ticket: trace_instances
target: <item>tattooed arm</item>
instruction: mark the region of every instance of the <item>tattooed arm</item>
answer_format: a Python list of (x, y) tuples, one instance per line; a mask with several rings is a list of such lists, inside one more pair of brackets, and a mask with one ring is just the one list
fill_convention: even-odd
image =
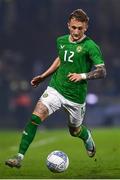
[(69, 73), (68, 76), (69, 80), (75, 82), (76, 82), (87, 79), (88, 80), (92, 79), (96, 79), (105, 78), (106, 76), (106, 70), (105, 65), (98, 65), (94, 67), (96, 68), (95, 69), (87, 73), (78, 74), (76, 73)]
[(88, 73), (86, 73), (86, 79), (94, 79), (105, 78), (106, 76), (106, 69), (104, 65), (100, 65), (96, 66), (95, 70), (93, 70)]

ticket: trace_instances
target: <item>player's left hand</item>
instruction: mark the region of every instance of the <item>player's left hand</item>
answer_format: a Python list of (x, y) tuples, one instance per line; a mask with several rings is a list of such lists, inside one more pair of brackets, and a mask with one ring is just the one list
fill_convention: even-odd
[(82, 79), (81, 75), (76, 73), (69, 73), (67, 77), (68, 77), (70, 81), (75, 82), (81, 81)]

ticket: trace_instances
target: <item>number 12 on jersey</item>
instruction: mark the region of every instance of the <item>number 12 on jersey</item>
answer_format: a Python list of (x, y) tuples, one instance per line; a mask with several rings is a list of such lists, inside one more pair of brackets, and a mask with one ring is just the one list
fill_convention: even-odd
[(73, 62), (74, 51), (73, 53), (73, 51), (67, 52), (69, 51), (65, 50), (64, 55), (64, 61)]

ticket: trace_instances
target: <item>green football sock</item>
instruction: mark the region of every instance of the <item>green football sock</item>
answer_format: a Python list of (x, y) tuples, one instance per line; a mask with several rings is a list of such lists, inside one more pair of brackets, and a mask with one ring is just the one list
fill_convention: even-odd
[(80, 128), (81, 128), (79, 134), (78, 132), (77, 137), (81, 138), (84, 142), (85, 141), (87, 140), (89, 135), (88, 134), (88, 130), (85, 126), (81, 125)]
[(33, 140), (35, 136), (37, 129), (38, 125), (42, 122), (40, 118), (37, 116), (33, 114), (32, 115), (30, 123), (29, 121), (25, 128), (25, 131), (24, 129), (21, 141), (19, 148), (19, 153), (24, 155), (27, 150), (29, 146)]

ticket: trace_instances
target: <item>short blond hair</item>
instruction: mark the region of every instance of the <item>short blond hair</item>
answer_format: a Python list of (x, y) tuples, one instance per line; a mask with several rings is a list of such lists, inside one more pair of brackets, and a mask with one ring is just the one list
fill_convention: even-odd
[(78, 20), (79, 21), (88, 23), (89, 19), (89, 18), (85, 12), (81, 9), (77, 9), (73, 11), (70, 15), (68, 19), (68, 22), (72, 21), (70, 20), (74, 18)]

